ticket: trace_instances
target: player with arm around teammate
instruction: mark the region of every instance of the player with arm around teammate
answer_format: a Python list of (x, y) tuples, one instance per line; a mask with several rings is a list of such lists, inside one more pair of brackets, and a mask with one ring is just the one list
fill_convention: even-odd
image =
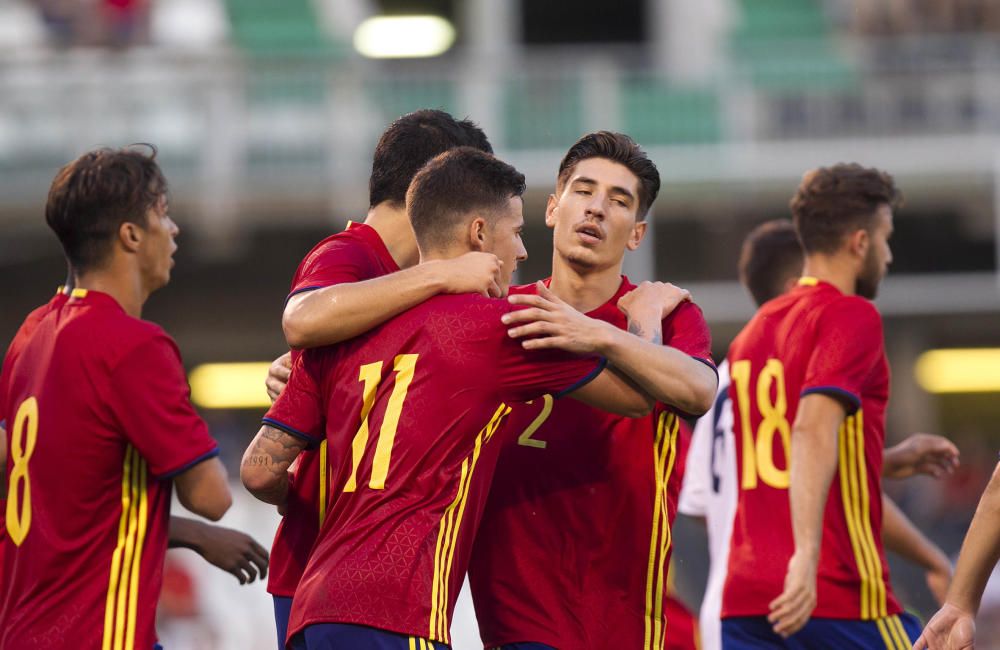
[[(437, 293), (477, 292), (486, 295), (498, 295), (499, 262), (493, 254), (475, 251), (456, 258), (417, 265), (417, 244), (405, 210), (406, 191), (414, 175), (429, 159), (454, 147), (469, 146), (488, 152), (493, 151), (483, 131), (469, 120), (459, 120), (440, 110), (419, 110), (399, 117), (384, 131), (375, 147), (369, 184), (369, 210), (363, 222), (351, 223), (346, 230), (324, 239), (307, 254), (296, 271), (283, 312), (282, 323), (288, 346), (299, 349), (335, 344), (365, 332)], [(283, 648), (292, 599), (320, 527), (326, 516), (325, 503), (330, 470), (325, 442), (313, 450), (304, 450), (296, 467), (286, 503), (281, 505), (283, 516), (273, 542), (268, 590), (273, 596), (278, 645)], [(267, 380), (269, 393), (275, 397), (291, 363), (291, 354), (277, 359)]]
[[(524, 351), (500, 320), (513, 306), (475, 294), (434, 297), (361, 336), (333, 347), (309, 350), (295, 363), (291, 378), (244, 457), (241, 476), (252, 493), (268, 502), (282, 502), (287, 491), (287, 467), (303, 447), (325, 435), (331, 458), (336, 458), (328, 514), (294, 599), (288, 639), (300, 646), (329, 648), (439, 646), (448, 644), (450, 620), (484, 501), (511, 404), (547, 393), (564, 393), (636, 416), (649, 410), (650, 400), (612, 372), (602, 371), (604, 360), (561, 353)], [(447, 259), (475, 250), (493, 251), (504, 263), (500, 286), (505, 290), (517, 261), (527, 257), (521, 242), (523, 175), (490, 155), (463, 147), (438, 156), (417, 174), (407, 194), (407, 209), (424, 260)]]
[(699, 308), (689, 299), (677, 304), (651, 297), (677, 291), (671, 284), (643, 282), (638, 288), (622, 275), (623, 255), (639, 246), (646, 231), (645, 217), (659, 190), (660, 176), (653, 162), (630, 137), (620, 133), (598, 132), (585, 135), (568, 150), (559, 166), (555, 191), (547, 204), (546, 223), (553, 231), (552, 277), (546, 281), (550, 295), (540, 295), (535, 285), (518, 288), (510, 300), (529, 307), (506, 317), (512, 333), (530, 350), (551, 347), (600, 354), (625, 372), (658, 401), (651, 414), (640, 418), (621, 417), (574, 401), (542, 399), (514, 411), (510, 424), (515, 433), (503, 449), (470, 569), (470, 585), (485, 647), (582, 649), (611, 647), (662, 648), (671, 631), (664, 610), (671, 543), (669, 528), (679, 485), (676, 470), (679, 413), (702, 413), (710, 405), (716, 382), (708, 328)]

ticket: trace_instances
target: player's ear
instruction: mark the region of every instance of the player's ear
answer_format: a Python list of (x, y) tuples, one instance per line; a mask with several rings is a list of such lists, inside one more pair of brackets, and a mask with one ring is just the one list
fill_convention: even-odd
[(631, 251), (636, 250), (639, 246), (644, 238), (648, 229), (648, 222), (644, 220), (642, 221), (637, 221), (632, 228), (626, 247)]
[(852, 254), (862, 258), (867, 257), (868, 249), (871, 245), (871, 239), (868, 230), (863, 228), (855, 231), (850, 234), (848, 239), (849, 249)]
[(136, 224), (126, 221), (121, 224), (118, 233), (118, 237), (119, 241), (125, 250), (129, 252), (136, 252), (140, 246), (144, 235), (143, 229)]
[(554, 228), (556, 219), (554, 213), (558, 206), (558, 200), (555, 194), (550, 194), (547, 200), (545, 215), (545, 222), (547, 227)]
[(470, 222), (468, 232), (470, 250), (477, 251), (485, 250), (487, 242), (486, 229), (487, 225), (485, 220), (481, 217), (476, 217)]

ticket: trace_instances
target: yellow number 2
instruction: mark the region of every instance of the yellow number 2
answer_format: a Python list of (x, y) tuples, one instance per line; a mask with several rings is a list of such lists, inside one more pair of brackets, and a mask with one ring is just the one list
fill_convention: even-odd
[[(412, 381), (418, 356), (414, 354), (402, 354), (394, 358), (393, 370), (397, 373), (393, 389), (388, 402), (376, 446), (369, 487), (373, 489), (384, 489), (391, 457), (391, 453), (403, 406), (409, 386)], [(344, 492), (354, 492), (357, 488), (357, 475), (359, 464), (369, 441), (369, 415), (374, 403), (376, 391), (381, 381), (382, 361), (360, 366), (359, 381), (364, 383), (361, 413), (361, 423), (352, 443), (352, 471), (344, 488)]]
[[(518, 445), (542, 449), (547, 448), (547, 442), (543, 440), (532, 438), (533, 435), (549, 417), (553, 408), (554, 398), (549, 394), (543, 395), (543, 408), (539, 414), (519, 436), (518, 441)], [(526, 403), (532, 404), (533, 400)]]
[[(28, 472), (28, 463), (36, 446), (38, 427), (38, 405), (35, 397), (30, 397), (21, 403), (16, 413), (11, 436), (11, 457), (14, 465), (9, 478), (8, 498), (5, 516), (7, 532), (15, 545), (20, 546), (27, 535), (31, 525), (31, 502), (30, 479)], [(22, 495), (19, 499), (19, 491)]]
[[(788, 489), (790, 474), (787, 466), (790, 461), (790, 425), (787, 418), (787, 398), (785, 390), (784, 369), (779, 359), (769, 359), (758, 377), (756, 387), (756, 407), (761, 419), (755, 435), (751, 428), (750, 405), (750, 389), (751, 367), (749, 360), (736, 361), (732, 365), (731, 376), (735, 387), (740, 417), (741, 440), (743, 449), (741, 487), (748, 490), (756, 488), (759, 480), (776, 489)], [(777, 433), (780, 437), (786, 461), (786, 469), (779, 469), (774, 462), (774, 438)], [(771, 399), (772, 388), (776, 397)]]

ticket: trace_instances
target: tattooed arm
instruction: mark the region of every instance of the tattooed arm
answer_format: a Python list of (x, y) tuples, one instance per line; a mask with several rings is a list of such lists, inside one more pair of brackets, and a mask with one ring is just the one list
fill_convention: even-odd
[(288, 469), (300, 452), (308, 445), (307, 441), (270, 426), (263, 425), (243, 456), (240, 472), (241, 480), (248, 491), (261, 501), (276, 505), (283, 505), (286, 501), (289, 484)]
[(610, 363), (633, 379), (639, 386), (658, 401), (674, 406), (691, 415), (701, 415), (708, 411), (714, 400), (718, 380), (715, 370), (675, 348), (662, 345), (662, 320), (681, 302), (689, 298), (689, 293), (670, 284), (643, 282), (640, 286), (622, 297), (618, 304), (628, 318), (628, 335), (620, 331), (607, 347), (605, 353)]

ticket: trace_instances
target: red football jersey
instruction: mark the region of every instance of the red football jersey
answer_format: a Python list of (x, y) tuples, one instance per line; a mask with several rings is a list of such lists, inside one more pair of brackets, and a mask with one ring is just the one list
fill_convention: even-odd
[(310, 624), (328, 622), (359, 624), (448, 643), (450, 620), (466, 569), (473, 536), (478, 524), (500, 445), (494, 438), (514, 403), (574, 389), (597, 374), (604, 362), (555, 352), (525, 351), (499, 319), (515, 307), (504, 301), (468, 294), (436, 296), (364, 335), (336, 346), (305, 351), (294, 367), (288, 386), (266, 416), (265, 423), (318, 442), (326, 434), (332, 476), (327, 516), (295, 596), (289, 623), (289, 638)]
[(869, 620), (897, 614), (901, 611), (891, 591), (888, 568), (882, 544), (881, 479), (885, 411), (889, 393), (889, 369), (885, 354), (881, 319), (874, 305), (861, 297), (844, 295), (831, 284), (804, 277), (796, 289), (765, 304), (735, 339), (728, 354), (732, 380), (729, 394), (733, 405), (739, 481), (739, 493), (722, 608), (722, 617), (767, 615), (769, 603), (782, 592), (787, 566), (794, 550), (788, 489), (791, 425), (801, 396), (820, 392), (843, 400), (851, 408), (839, 432), (839, 459), (825, 507), (814, 617)]
[[(12, 366), (20, 351), (31, 337), (37, 325), (48, 312), (61, 306), (68, 298), (70, 292), (61, 286), (57, 290), (55, 296), (47, 303), (33, 310), (26, 318), (12, 340), (8, 348), (0, 374), (0, 387), (6, 386), (6, 376), (8, 369)], [(3, 590), (3, 556), (6, 539), (6, 525), (0, 528), (0, 594)], [(3, 419), (6, 410), (4, 400), (4, 391), (0, 388), (0, 427), (6, 430), (6, 423)], [(6, 498), (0, 498), (0, 513), (6, 513)]]
[(188, 400), (189, 391), (176, 345), (157, 325), (128, 316), (114, 299), (103, 293), (74, 290), (72, 298), (44, 315), (5, 373), (0, 390), (7, 425), (9, 494), (4, 514), (8, 536), (0, 605), (0, 648), (150, 648), (155, 642), (154, 618), (166, 548), (172, 476), (217, 453), (217, 446)]
[[(300, 456), (293, 473), (294, 478), (289, 491), (286, 512), (276, 532), (270, 555), (268, 583), (268, 592), (276, 596), (291, 597), (295, 591), (325, 515), (325, 500), (329, 477), (325, 441), (318, 449), (304, 451)], [(346, 230), (328, 237), (313, 248), (303, 260), (294, 276), (289, 297), (302, 292), (339, 284), (367, 280), (400, 270), (376, 230), (365, 224), (351, 222)], [(320, 481), (319, 476), (327, 476), (327, 481)]]
[[(514, 410), (509, 425), (516, 434), (504, 447), (470, 564), (470, 582), (481, 635), (487, 648), (517, 642), (543, 643), (559, 648), (662, 648), (665, 627), (664, 601), (671, 546), (670, 530), (680, 487), (678, 437), (681, 421), (673, 410), (660, 403), (649, 416), (632, 419), (613, 415), (574, 401), (553, 402), (548, 398)], [(712, 366), (710, 332), (698, 306), (685, 301), (663, 321), (663, 342)], [(627, 322), (616, 301), (634, 287), (625, 277), (616, 295), (588, 315), (625, 329)], [(515, 290), (533, 294), (534, 284)]]

